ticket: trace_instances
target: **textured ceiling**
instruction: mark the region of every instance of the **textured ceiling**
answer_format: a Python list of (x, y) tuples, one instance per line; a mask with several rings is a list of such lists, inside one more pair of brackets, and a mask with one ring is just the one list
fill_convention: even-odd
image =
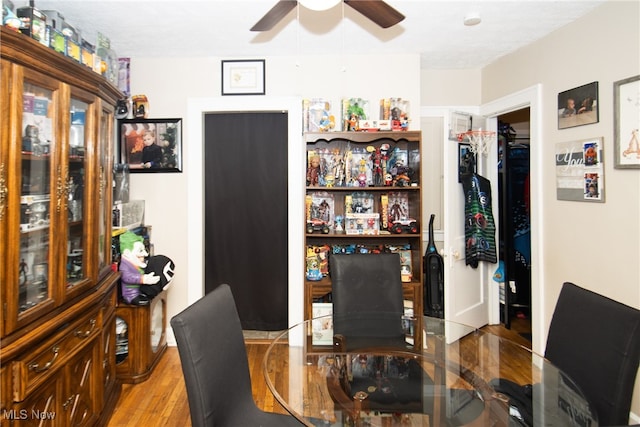
[[(405, 15), (406, 19), (399, 24), (386, 30), (380, 28), (350, 7), (340, 4), (326, 11), (315, 12), (300, 6), (291, 11), (272, 31), (264, 33), (249, 32), (250, 28), (275, 4), (277, 0), (66, 0), (35, 0), (35, 6), (42, 10), (53, 9), (61, 13), (70, 24), (86, 33), (87, 39), (94, 41), (97, 30), (110, 38), (112, 48), (119, 57), (191, 57), (212, 56), (230, 58), (261, 58), (280, 55), (369, 54), (397, 54), (420, 53), (422, 69), (462, 69), (483, 67), (503, 56), (537, 40), (591, 11), (607, 0), (534, 0), (500, 1), (478, 0), (470, 1), (388, 0), (389, 4)], [(473, 27), (465, 27), (462, 20), (469, 13), (479, 13), (483, 23)], [(16, 7), (27, 5), (28, 0), (12, 0)]]

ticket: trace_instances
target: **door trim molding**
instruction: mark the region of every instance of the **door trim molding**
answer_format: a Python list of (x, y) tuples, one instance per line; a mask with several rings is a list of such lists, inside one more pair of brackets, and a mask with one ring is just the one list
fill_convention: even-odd
[[(546, 341), (546, 329), (544, 323), (544, 287), (542, 283), (545, 267), (542, 252), (544, 241), (541, 222), (544, 210), (544, 199), (542, 195), (543, 186), (542, 167), (542, 84), (537, 84), (525, 89), (481, 105), (479, 113), (492, 121), (491, 126), (497, 129), (497, 116), (509, 112), (529, 107), (530, 111), (530, 203), (531, 209), (530, 216), (531, 238), (531, 310), (532, 332), (532, 351), (543, 354)], [(494, 182), (495, 190), (497, 195), (497, 183)]]
[(188, 210), (187, 217), (187, 248), (188, 252), (186, 273), (187, 277), (187, 304), (191, 305), (204, 295), (204, 243), (203, 239), (204, 223), (204, 187), (203, 183), (204, 169), (204, 114), (214, 112), (240, 112), (287, 111), (289, 120), (288, 127), (288, 219), (288, 259), (289, 263), (288, 284), (288, 312), (289, 326), (303, 321), (304, 279), (304, 217), (299, 213), (304, 212), (305, 181), (299, 177), (305, 176), (306, 147), (302, 142), (302, 99), (297, 97), (242, 96), (244, 97), (233, 97), (188, 98), (185, 142), (182, 148), (186, 151), (187, 195)]

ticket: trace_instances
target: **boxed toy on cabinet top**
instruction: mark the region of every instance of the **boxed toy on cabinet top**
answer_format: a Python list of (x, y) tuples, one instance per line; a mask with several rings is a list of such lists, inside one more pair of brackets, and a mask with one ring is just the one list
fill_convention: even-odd
[(47, 17), (43, 12), (33, 6), (24, 6), (26, 7), (21, 7), (16, 10), (16, 14), (20, 21), (20, 32), (31, 37), (46, 46), (49, 46), (50, 39), (49, 38), (49, 31), (47, 28)]
[(385, 98), (380, 100), (380, 120), (389, 121), (391, 126), (390, 129), (394, 131), (404, 131), (408, 130), (410, 117), (409, 114), (409, 108), (410, 104), (408, 100), (404, 100), (401, 98)]
[(31, 1), (30, 6), (20, 7), (14, 10), (13, 2), (7, 0), (3, 0), (3, 20), (2, 24), (8, 28), (18, 31), (36, 40), (40, 43), (90, 68), (95, 72), (103, 75), (112, 84), (117, 85), (118, 69), (117, 56), (111, 48), (109, 38), (100, 33), (95, 33), (95, 39), (91, 41), (90, 32), (85, 32), (81, 34), (80, 30), (67, 21), (62, 13), (56, 10), (38, 10)]
[(369, 101), (361, 98), (346, 98), (342, 100), (342, 111), (343, 131), (360, 131), (359, 122), (363, 120), (369, 119), (370, 116), (368, 111), (369, 107)]
[(329, 100), (322, 98), (303, 99), (303, 132), (323, 132), (335, 130), (336, 126), (335, 117), (332, 112), (331, 103)]
[(18, 32), (20, 31), (21, 21), (16, 14), (13, 3), (9, 0), (2, 0), (2, 25), (5, 26), (11, 30)]

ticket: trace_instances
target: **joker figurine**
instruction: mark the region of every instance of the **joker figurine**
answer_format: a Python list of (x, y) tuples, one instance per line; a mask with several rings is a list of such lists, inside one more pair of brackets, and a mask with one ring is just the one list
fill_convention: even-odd
[(120, 236), (121, 259), (119, 269), (121, 273), (122, 297), (126, 303), (134, 305), (149, 305), (150, 299), (141, 292), (141, 285), (154, 285), (160, 281), (160, 276), (156, 276), (154, 272), (145, 274), (146, 260), (148, 253), (145, 249), (142, 237), (128, 231)]

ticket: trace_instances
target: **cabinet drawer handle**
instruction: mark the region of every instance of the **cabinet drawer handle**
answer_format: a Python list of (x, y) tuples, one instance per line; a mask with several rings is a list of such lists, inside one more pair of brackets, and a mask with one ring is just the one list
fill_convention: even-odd
[(54, 354), (51, 360), (46, 363), (41, 367), (40, 367), (38, 363), (32, 363), (28, 365), (28, 369), (33, 371), (36, 373), (40, 373), (50, 369), (56, 360), (59, 354), (59, 348), (60, 347), (56, 346), (52, 348), (52, 350)]
[(76, 337), (84, 339), (90, 336), (91, 334), (95, 329), (96, 324), (96, 320), (91, 318), (90, 322), (91, 326), (89, 330), (85, 331), (76, 331), (75, 334)]

